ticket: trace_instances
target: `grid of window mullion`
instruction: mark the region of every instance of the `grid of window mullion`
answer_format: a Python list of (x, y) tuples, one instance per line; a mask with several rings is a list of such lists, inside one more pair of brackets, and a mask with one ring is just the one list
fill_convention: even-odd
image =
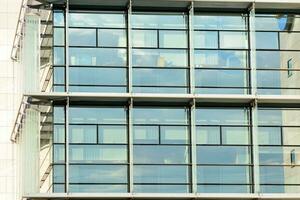
[[(295, 90), (300, 90), (300, 85), (296, 87), (284, 87), (281, 82), (282, 81), (288, 82), (290, 77), (292, 76), (294, 72), (298, 74), (299, 68), (297, 69), (298, 66), (293, 66), (294, 64), (289, 68), (289, 62), (297, 59), (293, 56), (295, 55), (290, 55), (290, 60), (288, 60), (286, 64), (281, 61), (279, 68), (275, 68), (275, 66), (261, 67), (263, 66), (257, 66), (258, 73), (261, 73), (262, 78), (258, 76), (258, 82), (271, 77), (278, 76), (281, 80), (271, 83), (275, 86), (269, 85), (271, 86), (263, 86), (263, 83), (257, 87), (261, 94), (283, 94), (290, 91)], [(275, 38), (273, 39), (277, 40), (272, 43), (277, 44), (277, 47), (262, 47), (256, 48), (256, 52), (279, 52), (279, 55), (280, 58), (285, 56), (280, 55), (280, 53), (300, 53), (300, 49), (283, 48), (281, 44), (288, 44), (288, 42), (281, 42), (281, 34), (299, 34), (300, 32), (299, 30), (279, 30), (271, 29), (267, 30), (263, 29), (256, 30), (256, 34), (274, 34)], [(269, 19), (275, 18), (275, 15), (259, 15), (255, 17), (258, 21), (261, 17), (262, 19), (271, 18)], [(271, 43), (270, 41), (256, 41), (262, 43)], [(273, 84), (280, 83), (280, 87)], [(285, 72), (287, 72), (287, 75), (284, 75)], [(273, 58), (267, 58), (271, 60)], [(264, 78), (263, 73), (265, 73)], [(285, 76), (288, 78), (283, 78)], [(292, 83), (291, 85), (296, 85)]]
[[(155, 46), (146, 46), (148, 45), (143, 46), (143, 45), (139, 46), (133, 45), (132, 49), (135, 50), (185, 50), (186, 54), (187, 54), (189, 48), (188, 47), (188, 30), (187, 28), (183, 29), (175, 28), (142, 28), (134, 27), (132, 28), (132, 32), (134, 35), (134, 31), (155, 31), (156, 42)], [(186, 47), (178, 47), (180, 48), (172, 47), (162, 47), (160, 43), (161, 38), (160, 37), (160, 33), (164, 31), (172, 31), (185, 32), (186, 34)], [(135, 84), (134, 83), (133, 88), (140, 88), (141, 92), (143, 92), (143, 88), (148, 88), (151, 90), (155, 88), (159, 88), (164, 89), (169, 93), (168, 91), (172, 89), (180, 89), (180, 91), (185, 90), (183, 93), (187, 93), (189, 89), (189, 75), (188, 71), (189, 67), (188, 66), (184, 67), (182, 66), (178, 66), (180, 67), (168, 67), (163, 69), (166, 70), (185, 70), (186, 77), (185, 84), (186, 85), (161, 85), (139, 84)], [(156, 73), (160, 73), (159, 70), (161, 69), (160, 67), (148, 66), (135, 66), (133, 65), (132, 69), (137, 72), (135, 73), (136, 75), (138, 70), (145, 70), (149, 69), (158, 70)], [(187, 63), (188, 61), (190, 59), (187, 59)], [(135, 78), (133, 75), (133, 79)], [(179, 92), (174, 92), (177, 93)]]

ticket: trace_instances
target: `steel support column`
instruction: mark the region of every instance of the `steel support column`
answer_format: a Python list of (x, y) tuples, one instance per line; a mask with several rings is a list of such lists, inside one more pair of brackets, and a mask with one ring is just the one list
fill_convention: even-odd
[(196, 152), (197, 154), (196, 139), (196, 101), (194, 98), (191, 103), (190, 112), (190, 122), (191, 128), (190, 126), (191, 144), (191, 154), (192, 174), (191, 172), (192, 178), (191, 177), (192, 182), (192, 193), (197, 193), (197, 162), (196, 157), (197, 159)]
[(128, 139), (129, 153), (128, 157), (129, 156), (128, 160), (129, 162), (129, 180), (128, 178), (129, 184), (129, 193), (132, 193), (133, 191), (133, 131), (132, 118), (133, 102), (133, 98), (130, 98), (129, 102), (128, 103)]
[(190, 93), (193, 94), (195, 93), (195, 84), (194, 77), (195, 77), (194, 70), (195, 72), (194, 65), (194, 44), (193, 46), (194, 40), (194, 26), (193, 22), (194, 12), (194, 2), (191, 2), (189, 9), (188, 21), (189, 35), (189, 72), (190, 78), (189, 76), (190, 84)]
[(132, 6), (132, 0), (130, 0), (128, 1), (127, 16), (127, 55), (128, 73), (128, 92), (131, 93), (132, 93), (132, 45), (131, 28), (131, 24)]
[(68, 96), (66, 103), (65, 110), (65, 192), (68, 193), (69, 193), (69, 113), (70, 101)]

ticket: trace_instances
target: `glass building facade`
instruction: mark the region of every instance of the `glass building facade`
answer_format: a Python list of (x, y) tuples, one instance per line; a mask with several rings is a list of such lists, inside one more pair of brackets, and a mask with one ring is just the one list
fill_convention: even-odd
[[(52, 34), (50, 59), (52, 74), (49, 82), (50, 90), (31, 95), (34, 100), (40, 100), (37, 104), (49, 106), (49, 115), (47, 115), (47, 141), (42, 145), (51, 152), (47, 175), (41, 175), (41, 193), (70, 194), (104, 194), (110, 197), (117, 194), (146, 194), (159, 199), (162, 195), (178, 193), (187, 199), (192, 195), (213, 194), (217, 196), (222, 193), (238, 195), (266, 194), (273, 193), (288, 194), (300, 192), (300, 94), (299, 58), (300, 52), (300, 18), (297, 10), (265, 9), (252, 7), (247, 9), (219, 8), (200, 9), (193, 3), (184, 9), (159, 7), (129, 5), (125, 8), (110, 6), (99, 6), (94, 8), (90, 5), (63, 5), (54, 3), (50, 16), (52, 20), (51, 28)], [(41, 150), (40, 156), (45, 157)]]
[[(104, 104), (100, 106), (92, 103), (76, 105), (71, 104), (67, 111), (64, 105), (54, 105), (53, 174), (53, 192), (66, 192), (66, 181), (70, 192), (157, 193), (207, 193), (253, 193), (255, 176), (259, 176), (260, 193), (287, 193), (300, 191), (299, 148), (300, 142), (299, 127), (300, 111), (296, 108), (272, 107), (260, 105), (255, 115), (251, 104), (220, 104), (209, 105), (198, 103), (193, 107), (188, 104), (168, 105), (150, 102), (131, 106), (126, 103), (114, 105)], [(255, 18), (246, 12), (233, 13), (196, 12), (192, 15), (187, 12), (134, 12), (129, 16), (126, 12), (114, 11), (84, 11), (70, 10), (67, 31), (64, 10), (53, 10), (53, 17), (53, 64), (54, 71), (53, 92), (74, 92), (105, 93), (109, 92), (118, 93), (185, 94), (231, 94), (248, 95), (256, 92), (260, 95), (298, 95), (298, 50), (300, 22), (297, 15), (285, 13), (256, 13)], [(254, 119), (257, 124), (258, 150), (253, 149)], [(66, 147), (66, 127), (69, 133), (68, 144), (69, 162), (65, 161)], [(254, 170), (255, 150), (258, 158), (259, 168)], [(65, 179), (66, 165), (69, 165), (69, 181)], [(256, 77), (250, 72), (255, 62)], [(68, 112), (68, 125), (64, 124), (66, 112)], [(253, 90), (253, 80), (257, 82), (257, 90)], [(70, 67), (65, 67), (67, 59)], [(69, 40), (66, 44), (66, 33)], [(253, 36), (256, 43), (251, 42)], [(69, 81), (66, 83), (66, 73)]]

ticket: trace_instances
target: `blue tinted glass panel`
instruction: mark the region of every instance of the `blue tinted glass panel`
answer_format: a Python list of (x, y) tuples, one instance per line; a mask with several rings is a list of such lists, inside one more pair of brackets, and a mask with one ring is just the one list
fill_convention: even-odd
[(108, 47), (125, 47), (127, 46), (126, 31), (127, 30), (109, 29), (99, 29), (98, 32), (98, 44), (99, 46)]
[(63, 67), (53, 67), (54, 73), (53, 78), (54, 84), (64, 84), (65, 82), (65, 68)]
[(220, 138), (220, 127), (206, 126), (199, 126), (197, 127), (196, 128), (196, 138), (197, 144), (220, 144), (221, 139)]
[(56, 11), (53, 12), (53, 25), (56, 26), (64, 26), (64, 13), (61, 11), (56, 10)]
[(69, 169), (70, 171), (70, 183), (127, 183), (127, 166), (125, 165), (70, 165)]
[(151, 184), (143, 185), (139, 185), (135, 184), (133, 190), (137, 193), (188, 193), (189, 191), (190, 186), (188, 185), (149, 185)]
[(159, 47), (162, 48), (187, 48), (187, 43), (188, 41), (187, 36), (187, 32), (185, 31), (161, 31), (163, 30), (159, 31)]
[(53, 143), (64, 143), (65, 141), (65, 129), (64, 125), (54, 125), (53, 128)]
[(161, 126), (160, 129), (160, 139), (161, 144), (188, 144), (189, 140), (189, 132), (188, 127), (184, 126)]
[(248, 39), (247, 32), (228, 32), (222, 31), (218, 34), (220, 34), (220, 48), (229, 49), (247, 49), (248, 47)]
[(56, 193), (65, 193), (65, 184), (53, 184), (53, 192)]
[(169, 166), (165, 165), (155, 166), (144, 166), (138, 165), (140, 166), (134, 166), (133, 169), (133, 179), (134, 183), (188, 183), (189, 181), (189, 167), (187, 166)]
[(224, 68), (228, 67), (233, 68), (246, 68), (247, 66), (247, 52), (245, 51), (240, 51), (220, 50), (196, 50), (194, 60), (195, 58), (195, 67), (198, 68)]
[[(210, 70), (198, 69), (194, 72), (196, 72), (195, 76), (196, 78), (196, 86), (207, 87), (247, 87), (248, 85), (248, 81), (247, 70)], [(226, 93), (225, 90), (224, 93)]]
[(299, 126), (300, 124), (299, 119), (298, 121), (300, 114), (300, 110), (291, 108), (291, 109), (282, 109), (278, 108), (278, 109), (273, 108), (275, 109), (269, 108), (271, 109), (264, 109), (262, 108), (258, 110), (258, 121), (259, 125), (264, 125), (269, 126), (274, 125), (293, 126)]
[(259, 49), (278, 49), (278, 33), (276, 32), (256, 32), (256, 48)]
[(219, 108), (200, 108), (196, 110), (196, 123), (199, 125), (246, 125), (249, 123), (248, 120), (248, 109), (238, 108), (225, 109)]
[(69, 75), (70, 79), (69, 81), (71, 85), (81, 85), (94, 86), (101, 85), (105, 86), (110, 85), (115, 85), (126, 86), (127, 83), (126, 76), (127, 71), (126, 68), (98, 68), (78, 67), (70, 67), (69, 70)]
[(126, 27), (125, 22), (125, 18), (124, 14), (119, 13), (121, 14), (115, 13), (117, 14), (111, 13), (70, 13), (69, 16), (69, 26), (72, 27), (72, 26), (77, 27), (99, 27), (118, 28), (124, 28)]
[(285, 176), (284, 167), (282, 166), (277, 166), (271, 167), (261, 166), (260, 169), (260, 183), (263, 184), (285, 184)]
[(259, 161), (261, 165), (289, 165), (300, 164), (300, 160), (298, 159), (291, 160), (293, 154), (294, 158), (299, 158), (299, 147), (286, 147), (278, 146), (276, 147), (259, 147), (259, 157), (260, 161)]
[(65, 112), (64, 107), (60, 106), (54, 106), (53, 109), (53, 113), (54, 123), (64, 123), (65, 121)]
[(107, 143), (118, 144), (122, 144), (127, 143), (127, 127), (125, 126), (120, 126), (104, 125), (100, 125), (98, 128), (98, 134), (99, 132), (98, 138), (98, 142), (101, 143)]
[(70, 145), (70, 162), (75, 163), (126, 163), (127, 161), (127, 146), (125, 145)]
[(125, 124), (126, 122), (126, 113), (124, 108), (115, 108), (95, 107), (70, 107), (69, 110), (69, 121), (70, 123), (89, 124)]
[(249, 184), (250, 182), (250, 178), (249, 167), (247, 166), (198, 166), (197, 171), (197, 176), (198, 184), (200, 183), (221, 184)]
[(103, 48), (69, 48), (69, 57), (70, 65), (82, 65), (87, 66), (85, 65), (96, 66), (126, 66), (126, 49)]
[(70, 192), (77, 193), (126, 193), (127, 191), (128, 186), (125, 184), (119, 185), (121, 184), (99, 184), (101, 185), (93, 184), (70, 184), (69, 189)]
[(270, 15), (256, 15), (255, 20), (255, 26), (256, 30), (260, 30), (279, 31), (290, 31), (292, 27), (294, 31), (298, 31), (300, 30), (298, 26), (293, 26), (295, 22), (294, 20), (298, 20), (297, 19), (294, 14), (272, 14)]
[(132, 43), (133, 47), (158, 47), (158, 40), (157, 35), (158, 37), (158, 31), (156, 30), (132, 30)]
[(243, 144), (245, 145), (250, 144), (250, 131), (249, 127), (222, 127), (222, 143), (225, 144), (238, 144), (242, 145)]
[(241, 14), (239, 15), (225, 15), (227, 14), (219, 15), (215, 15), (217, 16), (206, 14), (208, 15), (195, 15), (194, 18), (194, 28), (196, 29), (200, 29), (219, 30), (246, 30), (247, 28), (247, 19), (246, 15)]
[(194, 34), (194, 47), (197, 48), (218, 48), (218, 32), (216, 31), (195, 31)]
[(187, 113), (188, 115), (188, 110), (183, 108), (134, 108), (133, 111), (133, 123), (136, 124), (179, 124), (186, 125), (188, 122)]
[(159, 144), (159, 126), (136, 126), (136, 124), (133, 128), (133, 140), (134, 144)]
[(65, 31), (64, 33), (65, 29), (63, 28), (54, 28), (53, 31), (53, 45), (59, 45), (63, 46), (65, 43)]
[(135, 28), (150, 28), (169, 29), (185, 29), (187, 28), (186, 17), (184, 14), (168, 14), (162, 15), (164, 14), (158, 14), (154, 15), (154, 14), (134, 13), (132, 16), (132, 27)]
[(132, 54), (133, 52), (133, 66), (136, 67), (187, 67), (188, 65), (188, 60), (187, 51), (185, 50), (178, 50), (158, 49), (133, 49)]
[(69, 29), (69, 46), (96, 46), (96, 29)]
[(200, 193), (250, 193), (250, 186), (248, 185), (198, 185), (198, 187), (197, 191)]
[(53, 162), (56, 163), (61, 163), (65, 162), (65, 147), (64, 145), (60, 145), (56, 144), (54, 145), (53, 146)]
[(187, 164), (189, 161), (189, 148), (185, 146), (160, 146), (156, 145), (152, 146), (140, 145), (134, 145), (133, 154), (133, 162), (137, 164)]
[(197, 163), (200, 164), (249, 164), (250, 162), (250, 150), (248, 147), (240, 146), (198, 146), (197, 149)]
[(64, 47), (53, 47), (53, 64), (56, 65), (64, 65), (65, 63), (65, 51)]
[(64, 183), (65, 181), (65, 166), (63, 165), (54, 165), (53, 168), (53, 182), (56, 183)]
[(69, 142), (72, 143), (97, 143), (97, 126), (93, 125), (69, 125), (69, 130), (70, 138)]

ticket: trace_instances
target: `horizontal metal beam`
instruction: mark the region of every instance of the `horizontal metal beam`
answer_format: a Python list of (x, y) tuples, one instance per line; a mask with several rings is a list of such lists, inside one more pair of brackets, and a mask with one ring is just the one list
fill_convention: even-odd
[(101, 102), (112, 101), (122, 101), (127, 102), (131, 98), (136, 102), (170, 102), (179, 103), (190, 102), (195, 99), (196, 103), (238, 103), (245, 104), (253, 102), (255, 100), (260, 104), (300, 104), (300, 95), (250, 95), (222, 94), (218, 95), (214, 94), (167, 94), (137, 93), (131, 94), (133, 93), (85, 93), (73, 92), (69, 93), (63, 92), (57, 92), (45, 93), (39, 92), (41, 93), (33, 93), (23, 95), (41, 101), (56, 101), (65, 100), (70, 97), (70, 101), (97, 101)]
[(215, 193), (203, 194), (197, 194), (165, 193), (156, 194), (152, 193), (56, 193), (48, 194), (44, 193), (42, 194), (31, 194), (23, 196), (23, 198), (40, 200), (47, 199), (204, 199), (225, 200), (240, 199), (238, 200), (247, 199), (253, 199), (259, 200), (257, 199), (272, 200), (279, 200), (283, 199), (288, 200), (300, 200), (300, 194), (241, 194)]

